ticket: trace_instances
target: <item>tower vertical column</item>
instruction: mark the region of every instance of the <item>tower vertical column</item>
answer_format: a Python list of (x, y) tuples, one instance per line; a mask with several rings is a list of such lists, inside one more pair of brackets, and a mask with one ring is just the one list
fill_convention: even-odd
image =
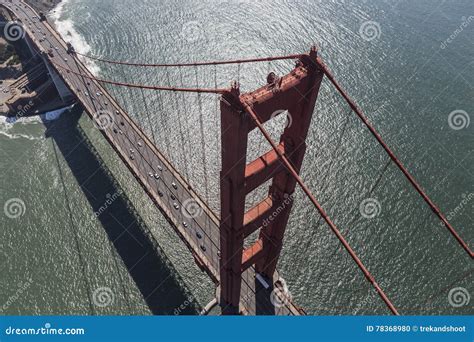
[(231, 93), (223, 96), (220, 103), (221, 112), (222, 166), (220, 178), (221, 194), (221, 217), (220, 232), (221, 258), (220, 262), (221, 302), (223, 313), (232, 314), (237, 314), (239, 309), (241, 282), (241, 262), (243, 251), (243, 239), (242, 229), (245, 206), (244, 175), (246, 160), (248, 133), (248, 117), (239, 109), (239, 105), (236, 101), (240, 96), (238, 85), (234, 83)]
[[(278, 215), (272, 224), (262, 228), (260, 232), (260, 237), (266, 246), (264, 255), (261, 260), (257, 263), (257, 272), (264, 274), (267, 278), (271, 279), (275, 271), (282, 247), (284, 235), (294, 201), (294, 194), (297, 182), (286, 169), (275, 175), (269, 193), (280, 205), (277, 209)], [(307, 146), (306, 140), (322, 78), (314, 79), (314, 88), (306, 97), (302, 96), (300, 100), (288, 110), (289, 116), (288, 125), (281, 137), (280, 144), (284, 144), (286, 157), (298, 173), (300, 173)]]

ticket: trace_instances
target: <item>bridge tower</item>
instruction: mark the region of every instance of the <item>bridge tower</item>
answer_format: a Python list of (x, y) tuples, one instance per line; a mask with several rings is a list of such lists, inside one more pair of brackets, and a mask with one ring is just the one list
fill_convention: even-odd
[[(221, 247), (220, 266), (220, 304), (224, 314), (238, 314), (241, 297), (241, 279), (244, 272), (252, 266), (273, 285), (273, 279), (282, 246), (284, 235), (292, 206), (296, 182), (279, 160), (277, 153), (271, 150), (253, 161), (247, 163), (248, 134), (257, 127), (243, 108), (242, 103), (247, 103), (257, 114), (262, 123), (288, 112), (288, 123), (281, 136), (278, 146), (299, 173), (306, 149), (306, 139), (323, 77), (323, 73), (316, 62), (317, 52), (314, 47), (310, 53), (302, 57), (291, 72), (281, 78), (272, 73), (267, 78), (267, 85), (247, 94), (240, 94), (238, 84), (233, 84), (232, 90), (221, 98), (222, 169), (220, 177), (221, 199), (220, 243)], [(268, 181), (271, 182), (267, 198), (246, 212), (245, 200), (248, 194)], [(245, 239), (258, 230), (258, 239), (245, 249)]]

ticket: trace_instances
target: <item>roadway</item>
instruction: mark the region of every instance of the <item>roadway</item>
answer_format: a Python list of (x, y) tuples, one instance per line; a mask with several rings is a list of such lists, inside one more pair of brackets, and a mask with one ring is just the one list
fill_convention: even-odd
[[(100, 119), (103, 124), (97, 124), (104, 136), (116, 152), (192, 253), (197, 263), (211, 278), (218, 286), (219, 280), (219, 260), (220, 254), (219, 219), (156, 147), (153, 143), (98, 81), (94, 81), (94, 77), (83, 63), (73, 54), (68, 53), (67, 45), (56, 31), (45, 21), (40, 21), (39, 14), (21, 0), (0, 0), (0, 4), (9, 10), (20, 21), (28, 37), (33, 44), (47, 59), (92, 119)], [(252, 267), (243, 274), (241, 306), (246, 314), (277, 314), (281, 315), (300, 314), (292, 303), (275, 307), (269, 302), (271, 287), (267, 289), (255, 280), (255, 273)]]

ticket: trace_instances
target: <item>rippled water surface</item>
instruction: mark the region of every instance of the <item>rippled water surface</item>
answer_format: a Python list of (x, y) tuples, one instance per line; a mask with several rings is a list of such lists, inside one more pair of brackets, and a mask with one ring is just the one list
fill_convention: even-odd
[[(326, 62), (423, 187), (444, 212), (470, 246), (474, 246), (474, 144), (474, 124), (467, 121), (473, 118), (474, 62), (474, 5), (471, 0), (361, 1), (249, 1), (73, 0), (63, 2), (51, 16), (62, 35), (81, 52), (116, 60), (167, 62), (233, 59), (304, 52), (315, 42)], [(25, 204), (25, 214), (16, 220), (1, 216), (0, 247), (0, 301), (8, 302), (6, 314), (102, 313), (171, 314), (182, 305), (182, 313), (194, 313), (213, 296), (213, 287), (155, 207), (86, 116), (76, 111), (50, 124), (37, 120), (12, 124), (0, 123), (0, 153), (1, 201), (19, 197)], [(302, 176), (371, 272), (403, 314), (473, 314), (472, 303), (457, 309), (449, 304), (448, 292), (459, 286), (474, 294), (472, 262), (394, 165), (333, 90), (327, 80), (323, 82), (311, 128)], [(388, 314), (388, 310), (307, 199), (299, 191), (286, 234), (279, 268), (296, 303), (312, 314)], [(111, 89), (115, 95), (189, 181), (217, 212), (219, 208), (220, 128), (217, 97)], [(126, 68), (88, 62), (92, 70), (102, 77), (136, 83), (186, 86), (225, 87), (237, 79), (245, 92), (262, 85), (269, 70), (283, 75), (291, 69), (292, 62), (279, 62), (169, 70)], [(362, 217), (359, 206), (368, 198), (379, 204), (375, 218)], [(249, 154), (254, 157), (268, 148), (258, 134), (251, 134)], [(94, 301), (102, 288), (111, 288), (112, 304), (103, 307)], [(108, 216), (96, 218), (94, 212), (111, 198), (116, 198)], [(274, 136), (283, 129), (283, 120), (266, 125)], [(457, 123), (447, 120), (453, 111), (465, 120)], [(251, 194), (248, 205), (254, 203), (263, 193)], [(151, 117), (145, 117), (144, 95)]]

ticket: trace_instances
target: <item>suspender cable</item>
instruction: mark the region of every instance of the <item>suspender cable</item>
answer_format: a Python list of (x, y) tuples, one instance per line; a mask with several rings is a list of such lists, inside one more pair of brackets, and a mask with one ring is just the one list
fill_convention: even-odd
[[(336, 147), (332, 153), (333, 157), (338, 155), (339, 148), (341, 147), (345, 134), (348, 125), (350, 120), (350, 113), (348, 113), (344, 121), (343, 127), (340, 135), (337, 142)], [(323, 179), (326, 184), (326, 190), (329, 185), (329, 183), (327, 179), (331, 173), (332, 168), (335, 164), (336, 158), (332, 158), (332, 160), (328, 168), (325, 176)]]
[[(258, 155), (264, 153), (262, 147), (263, 143), (264, 145), (264, 138), (262, 139), (258, 139), (260, 140), (258, 144), (258, 150), (257, 148)], [(272, 69), (271, 61), (268, 61), (267, 70), (266, 76), (267, 75), (268, 75), (272, 72), (271, 68)], [(288, 117), (287, 118), (288, 120)]]
[[(133, 93), (132, 93), (130, 88), (126, 88), (127, 91), (129, 95), (129, 100), (130, 106), (136, 112), (134, 113), (133, 113), (136, 117), (139, 125), (143, 131), (145, 131), (145, 127), (141, 119), (140, 114), (140, 110), (137, 110), (136, 107), (136, 102), (135, 104)], [(121, 74), (124, 80), (127, 81), (127, 77), (123, 66), (121, 66), (120, 71), (121, 69)]]
[[(165, 148), (167, 152), (168, 158), (174, 163), (172, 164), (176, 164), (174, 160), (173, 156), (171, 153), (171, 145), (169, 137), (171, 135), (167, 134), (166, 129), (169, 127), (167, 117), (165, 114), (165, 108), (164, 101), (162, 97), (162, 94), (159, 90), (157, 93), (156, 91), (158, 102), (158, 109), (160, 114), (160, 118), (158, 121), (160, 122), (162, 135), (164, 138), (165, 144)], [(165, 122), (165, 124), (162, 123)]]
[[(180, 129), (180, 134), (182, 135), (182, 139), (183, 149), (187, 148), (186, 149), (186, 158), (191, 158), (192, 154), (192, 150), (193, 142), (191, 139), (190, 128), (186, 119), (185, 122), (185, 132), (182, 129), (181, 121), (179, 125)], [(188, 105), (187, 97), (185, 93), (181, 93), (181, 98), (183, 111), (190, 114), (191, 111), (189, 107), (193, 107)], [(188, 177), (188, 182), (191, 183), (191, 181), (195, 179), (195, 173), (196, 169), (191, 166)], [(178, 71), (180, 83), (180, 87), (184, 87), (183, 75), (183, 71), (181, 67), (178, 67)], [(169, 71), (166, 69), (167, 76)], [(184, 134), (187, 137), (184, 140)], [(177, 97), (175, 101), (178, 101)], [(186, 146), (183, 145), (186, 143)]]
[[(219, 97), (216, 97), (215, 102), (215, 114), (216, 132), (219, 132), (219, 124), (220, 120), (219, 115), (219, 105), (220, 101)], [(215, 65), (214, 68), (214, 89), (217, 89), (218, 87), (217, 76), (217, 65)], [(215, 134), (216, 142), (216, 150), (219, 145), (220, 139), (219, 134)], [(218, 149), (219, 151), (221, 150), (219, 149)]]
[[(142, 112), (140, 107), (137, 108), (138, 104), (136, 102), (132, 92), (132, 88), (126, 88), (126, 93), (128, 92), (129, 97), (129, 101), (123, 103), (130, 103), (130, 108), (133, 108), (133, 112), (128, 111), (131, 119), (139, 128), (146, 136), (146, 128), (143, 121), (141, 116), (141, 112)], [(121, 74), (124, 80), (127, 80), (127, 76), (124, 70), (125, 69), (122, 65), (120, 67)], [(138, 159), (140, 166), (146, 165), (146, 164), (142, 157)], [(139, 144), (139, 141), (135, 135), (133, 135), (134, 144), (137, 145)], [(131, 140), (130, 137), (127, 136), (128, 139)], [(144, 150), (148, 153), (148, 149)]]
[[(216, 134), (214, 134), (215, 139), (214, 146), (214, 150), (217, 151), (217, 157), (219, 161), (221, 157), (221, 136), (220, 121), (221, 123), (220, 116), (220, 109), (219, 107), (221, 98), (216, 96), (215, 99), (214, 123), (214, 127)], [(211, 178), (215, 184), (211, 189), (220, 189), (219, 178), (218, 173), (213, 175)], [(214, 65), (214, 88), (216, 89), (218, 88), (217, 73), (217, 65)], [(219, 198), (219, 196), (211, 196), (214, 198)], [(211, 165), (213, 162), (211, 157), (211, 159)], [(215, 168), (211, 168), (212, 171)]]
[[(336, 147), (332, 153), (333, 156), (337, 156), (338, 154), (339, 149), (342, 144), (343, 139), (346, 131), (346, 129), (349, 123), (350, 117), (349, 113), (348, 113), (344, 121), (344, 122), (341, 134), (339, 136), (338, 141), (336, 145)], [(331, 171), (335, 163), (336, 159), (332, 157), (332, 160), (324, 176), (323, 180), (326, 185), (325, 191), (329, 186), (329, 182), (327, 179), (331, 173)], [(317, 222), (317, 226), (319, 226), (322, 217), (320, 217)]]
[[(186, 127), (186, 139), (182, 140), (183, 149), (185, 148), (184, 144), (186, 144), (187, 152), (185, 152), (190, 154), (187, 156), (191, 156), (191, 152), (189, 152), (193, 149), (188, 145), (193, 143), (191, 139), (191, 135), (189, 133), (190, 129), (188, 124)], [(189, 113), (188, 106), (188, 102), (184, 93), (181, 93), (181, 100), (183, 103), (183, 110), (185, 113)], [(183, 72), (180, 67), (178, 69), (180, 87), (184, 87), (183, 76)], [(191, 182), (191, 179), (195, 179), (194, 174), (194, 168), (191, 168), (190, 174), (188, 176), (188, 181)], [(166, 74), (168, 75), (168, 70), (166, 70)], [(169, 82), (169, 78), (167, 75), (168, 79), (168, 83)], [(180, 131), (181, 129), (181, 123), (180, 125)], [(178, 103), (177, 100), (176, 98), (176, 103)], [(186, 120), (187, 124), (188, 120)], [(185, 133), (181, 133), (182, 135)]]
[[(199, 117), (199, 121), (201, 140), (202, 149), (203, 167), (205, 186), (205, 194), (207, 203), (209, 203), (208, 182), (207, 163), (206, 150), (206, 146), (204, 132), (203, 114), (202, 101), (201, 94), (197, 94), (198, 100)], [(197, 68), (195, 65), (194, 69), (195, 73), (196, 87), (199, 87), (199, 82)]]
[[(112, 65), (108, 65), (105, 70), (106, 70), (107, 76), (107, 78), (112, 78), (113, 72), (113, 67)], [(110, 93), (111, 92), (113, 97), (116, 98), (117, 98), (117, 95), (115, 90), (114, 87), (109, 85), (110, 86), (105, 89), (110, 89)]]
[[(176, 119), (178, 123), (178, 128), (181, 141), (181, 144), (179, 144), (181, 147), (182, 159), (183, 157), (182, 161), (184, 164), (184, 169), (187, 182), (189, 183), (191, 182), (191, 178), (189, 176), (187, 157), (185, 149), (185, 145), (184, 143), (185, 139), (182, 127), (181, 121), (180, 119), (181, 115), (177, 115)], [(177, 114), (179, 114), (179, 107), (178, 99), (176, 93), (175, 93), (173, 97), (174, 97), (176, 110)], [(167, 68), (166, 71), (166, 75), (167, 83), (169, 84), (171, 83), (169, 73)]]
[(140, 89), (140, 90), (144, 104), (145, 109), (147, 117), (148, 123), (149, 124), (153, 140), (153, 141), (156, 147), (156, 141), (153, 124), (152, 125), (151, 116), (148, 107), (146, 98), (143, 89)]
[[(366, 198), (372, 194), (380, 183), (382, 179), (392, 162), (390, 158), (384, 166), (383, 166), (377, 179), (373, 184), (369, 191), (361, 198)], [(359, 211), (359, 208), (354, 208), (350, 214), (351, 215), (348, 216), (353, 218), (349, 223), (349, 225), (352, 225), (356, 220), (356, 212)]]
[(242, 102), (243, 107), (253, 120), (261, 132), (277, 154), (279, 158), (311, 201), (334, 233), (355, 262), (362, 271), (367, 279), (374, 287), (382, 299), (393, 314), (399, 315), (397, 310), (375, 279), (365, 266), (339, 230), (313, 195), (284, 154), (279, 150), (277, 146), (273, 141), (255, 112), (247, 103)]
[[(189, 111), (188, 102), (184, 93), (181, 93), (181, 98), (183, 105), (183, 111), (186, 113), (190, 112)], [(190, 130), (188, 127), (186, 130), (186, 136), (187, 140), (182, 140), (184, 145), (184, 141), (188, 142), (187, 143), (188, 150), (189, 152), (189, 144), (192, 144), (190, 132)], [(183, 72), (180, 66), (178, 69), (178, 70), (180, 82), (180, 87), (184, 87), (183, 77), (182, 74)], [(193, 180), (194, 178), (194, 172), (193, 174)], [(167, 73), (169, 72), (167, 71), (166, 71)], [(191, 170), (194, 171), (194, 170), (195, 169)]]
[(368, 119), (357, 105), (348, 95), (342, 87), (337, 81), (332, 73), (320, 57), (318, 56), (316, 61), (322, 69), (325, 74), (341, 95), (369, 130), (400, 170), (433, 211), (439, 218), (443, 222), (445, 226), (471, 258), (474, 258), (474, 253), (448, 221), (444, 215), (428, 196), (417, 182), (384, 141), (380, 135), (369, 122)]
[(382, 170), (378, 178), (371, 188), (368, 194), (371, 195), (377, 187), (381, 181), (385, 173), (391, 164), (393, 160), (389, 159), (382, 169)]
[(237, 65), (237, 81), (240, 85), (240, 77), (241, 69), (241, 65), (239, 62)]

